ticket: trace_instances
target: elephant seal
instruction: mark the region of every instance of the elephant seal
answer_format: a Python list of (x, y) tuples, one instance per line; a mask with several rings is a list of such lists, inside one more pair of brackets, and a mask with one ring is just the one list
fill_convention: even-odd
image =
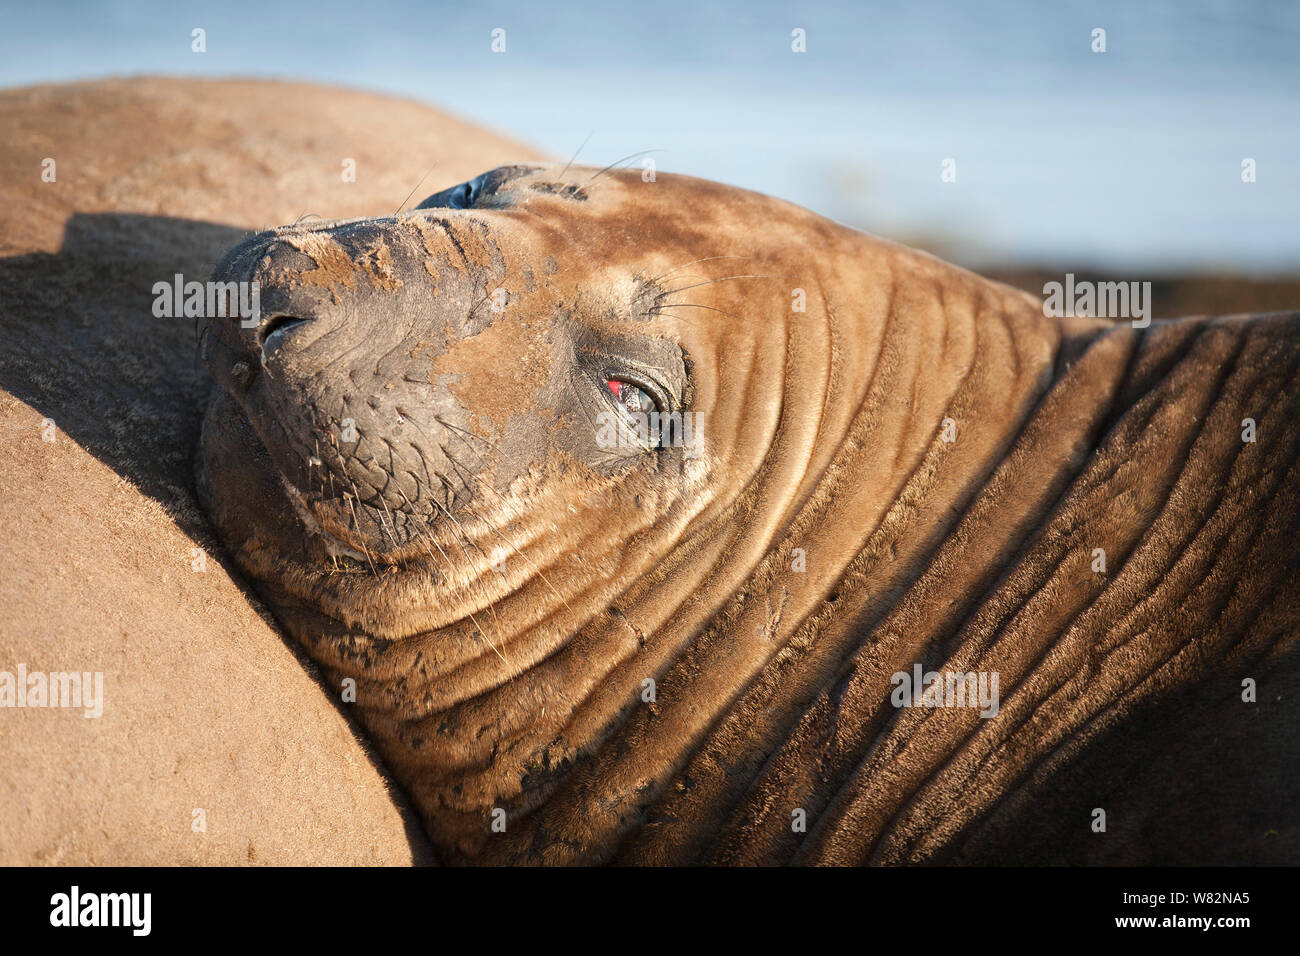
[[(1240, 680), (1267, 684), (1293, 655), (1300, 600), (1297, 583), (1300, 314), (1155, 322), (1147, 329), (1091, 317), (1049, 318), (1038, 299), (768, 197), (688, 177), (518, 165), (494, 170), (391, 217), (291, 225), (255, 235), (227, 254), (213, 281), (261, 283), (258, 321), (210, 320), (203, 352), (218, 384), (202, 434), (199, 492), (235, 560), (355, 711), (449, 863), (882, 863), (997, 859), (999, 842), (1030, 832), (1040, 860), (1088, 833), (1119, 862), (1156, 858), (1119, 791), (1131, 765), (1067, 777), (1098, 741), (1137, 740), (1155, 708), (1196, 690), (1225, 723), (1250, 710)], [(1206, 826), (1226, 812), (1191, 795), (1178, 811)], [(1202, 829), (1182, 855), (1204, 863), (1218, 852)], [(1207, 740), (1150, 743), (1204, 754)], [(1034, 794), (1054, 800), (1050, 819), (1034, 813)], [(1283, 786), (1294, 782), (1294, 750), (1280, 768)]]

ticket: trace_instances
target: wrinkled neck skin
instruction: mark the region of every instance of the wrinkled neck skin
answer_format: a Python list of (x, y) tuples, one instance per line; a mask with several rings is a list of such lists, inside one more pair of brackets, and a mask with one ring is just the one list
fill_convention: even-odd
[[(642, 483), (612, 492), (599, 472), (549, 487), (541, 474), (518, 478), (514, 488), (475, 496), (472, 507), (383, 553), (358, 554), (342, 518), (329, 533), (266, 464), (267, 453), (228, 397), (215, 398), (205, 428), (200, 485), (224, 539), (285, 627), (303, 644), (371, 735), (393, 774), (407, 789), (446, 861), (603, 861), (682, 769), (715, 720), (772, 661), (817, 641), (838, 647), (877, 618), (922, 571), (925, 561), (990, 475), (1054, 380), (1077, 358), (1093, 366), (1076, 384), (1081, 409), (1099, 406), (1129, 360), (1136, 333), (1098, 321), (1046, 319), (1037, 300), (933, 259), (778, 204), (793, 219), (771, 224), (801, 237), (754, 254), (752, 236), (720, 234), (716, 256), (746, 255), (743, 263), (687, 269), (700, 280), (741, 272), (756, 278), (696, 288), (689, 299), (708, 308), (652, 320), (683, 349), (702, 454), (663, 449)], [(649, 248), (621, 260), (558, 231), (542, 245), (501, 238), (484, 260), (497, 281), (528, 267), (542, 285), (571, 283), (572, 293), (656, 276), (682, 265), (681, 256)], [(870, 572), (871, 588), (841, 589), (848, 571)], [(471, 228), (458, 221), (443, 228), (463, 245)], [(346, 572), (335, 569), (339, 554), (351, 555)], [(573, 466), (552, 457), (542, 471)]]

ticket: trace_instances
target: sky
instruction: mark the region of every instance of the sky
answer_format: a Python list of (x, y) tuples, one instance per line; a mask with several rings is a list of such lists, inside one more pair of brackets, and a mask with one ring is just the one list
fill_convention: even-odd
[[(600, 166), (645, 149), (660, 170), (691, 173), (779, 196), (869, 232), (922, 246), (973, 268), (1037, 264), (1066, 270), (1300, 272), (1300, 2), (916, 2), (712, 3), (707, 0), (601, 4), (385, 2), (243, 3), (132, 2), (24, 3), (0, 0), (0, 86), (143, 74), (285, 77), (401, 94), (486, 125), (562, 159)], [(191, 30), (206, 31), (206, 53), (191, 51)], [(1245, 160), (1253, 160), (1255, 182), (1242, 182)], [(1097, 29), (1105, 30), (1105, 52), (1093, 52)], [(494, 30), (504, 30), (504, 52), (493, 51)], [(794, 30), (803, 30), (805, 51), (792, 50)]]

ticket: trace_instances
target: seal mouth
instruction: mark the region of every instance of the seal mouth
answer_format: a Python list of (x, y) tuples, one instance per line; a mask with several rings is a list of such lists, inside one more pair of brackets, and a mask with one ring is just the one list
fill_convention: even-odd
[(370, 560), (369, 554), (357, 549), (334, 534), (319, 521), (312, 510), (311, 504), (307, 496), (282, 473), (276, 472), (283, 490), (305, 531), (322, 539), (329, 554), (334, 558), (347, 557), (357, 562)]

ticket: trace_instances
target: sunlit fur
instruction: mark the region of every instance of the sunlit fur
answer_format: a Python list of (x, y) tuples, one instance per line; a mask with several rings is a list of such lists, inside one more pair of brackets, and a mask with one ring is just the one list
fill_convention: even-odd
[[(392, 341), (418, 353), (421, 322), (436, 328), (507, 289), (508, 305), (473, 334), (447, 340), (438, 360), (469, 418), (437, 433), (457, 470), (435, 505), (304, 481), (295, 507), (239, 404), (220, 392), (206, 422), (201, 491), (232, 554), (335, 687), (356, 680), (355, 713), (412, 799), (446, 862), (880, 862), (1005, 858), (1008, 834), (1038, 833), (1046, 860), (1126, 771), (1122, 756), (1054, 794), (1050, 820), (1033, 803), (1111, 730), (1180, 693), (1237, 708), (1241, 676), (1264, 678), (1297, 635), (1297, 447), (1300, 442), (1300, 318), (1296, 314), (1131, 324), (1045, 317), (1036, 298), (770, 198), (689, 177), (556, 167), (532, 169), (480, 208), (415, 210), (375, 223), (390, 242), (426, 248), (421, 269), (383, 274), (384, 248), (362, 262), (341, 253), (330, 223), (309, 222), (275, 233), (311, 263), (293, 278), (356, 306), (349, 321), (370, 323), (336, 371), (365, 370)], [(685, 403), (699, 420), (705, 454), (691, 461), (669, 449), (600, 469), (564, 451), (546, 410), (564, 357), (548, 336), (559, 327), (656, 338), (681, 349), (687, 368)], [(889, 703), (892, 673), (925, 667), (999, 672), (1002, 711), (987, 721), (970, 709), (895, 710)], [(1186, 863), (1228, 809), (1191, 805)], [(230, 327), (208, 336), (219, 381), (247, 335)], [(408, 297), (423, 282), (428, 312), (402, 312), (395, 279)], [(500, 442), (532, 430), (536, 441), (508, 461)], [(1115, 859), (1141, 863), (1151, 847), (1133, 840)], [(1258, 422), (1257, 442), (1242, 443), (1245, 417)], [(808, 833), (792, 830), (792, 811), (806, 811)], [(1106, 550), (1107, 572), (1091, 570), (1095, 548)], [(506, 832), (492, 831), (493, 809), (505, 809)], [(1173, 740), (1192, 755), (1205, 741)]]

